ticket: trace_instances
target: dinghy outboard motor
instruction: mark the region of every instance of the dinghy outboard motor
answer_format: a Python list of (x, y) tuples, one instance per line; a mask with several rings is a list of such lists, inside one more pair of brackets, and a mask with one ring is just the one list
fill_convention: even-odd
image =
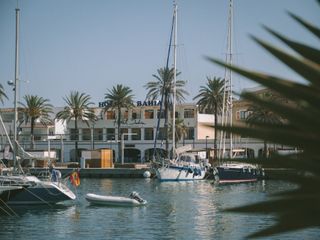
[(130, 193), (129, 197), (136, 200), (141, 203), (145, 202), (143, 201), (145, 200), (141, 198), (139, 194), (140, 193), (138, 193), (134, 191), (131, 193)]

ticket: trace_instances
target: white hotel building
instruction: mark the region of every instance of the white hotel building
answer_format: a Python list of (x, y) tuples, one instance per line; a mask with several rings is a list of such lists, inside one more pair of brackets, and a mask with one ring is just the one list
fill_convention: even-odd
[[(127, 111), (123, 108), (121, 119), (121, 133), (122, 139), (117, 139), (118, 133), (117, 134), (116, 111), (104, 111), (103, 103), (98, 107), (93, 108), (98, 119), (94, 124), (90, 123), (89, 126), (85, 123), (80, 121), (78, 123), (79, 132), (78, 145), (78, 149), (85, 150), (113, 149), (114, 162), (120, 162), (121, 161), (118, 155), (118, 142), (122, 142), (124, 149), (124, 163), (143, 163), (148, 161), (152, 158), (158, 118), (157, 117), (160, 111), (160, 106), (155, 102), (141, 102), (136, 102), (135, 107)], [(34, 130), (34, 137), (35, 141), (34, 150), (41, 152), (48, 151), (51, 157), (56, 157), (57, 161), (66, 162), (70, 162), (75, 161), (74, 152), (76, 137), (74, 127), (74, 121), (67, 122), (55, 121), (54, 125), (47, 127), (37, 123)], [(177, 142), (177, 147), (189, 144), (194, 148), (205, 152), (206, 149), (210, 150), (210, 156), (213, 157), (214, 131), (214, 115), (199, 113), (197, 106), (193, 103), (184, 103), (176, 106), (176, 118), (183, 119), (184, 124), (187, 128), (187, 133), (185, 137)], [(257, 156), (263, 148), (263, 143), (259, 140), (244, 138), (237, 136), (234, 140), (233, 148), (246, 148), (251, 152), (251, 156)], [(19, 143), (27, 152), (30, 147), (30, 123), (27, 124), (23, 123), (19, 126)], [(248, 106), (242, 101), (235, 101), (234, 106), (233, 121), (235, 124), (243, 122)], [(0, 109), (4, 124), (7, 130), (8, 134), (12, 136), (13, 130), (13, 108), (8, 109)], [(161, 116), (159, 133), (156, 147), (165, 150), (165, 144), (163, 136), (164, 117)], [(0, 147), (0, 151), (4, 155), (4, 150), (8, 144), (3, 128), (1, 127), (0, 132), (1, 136)], [(52, 120), (56, 113), (63, 109), (56, 107), (52, 116)], [(169, 141), (169, 149), (173, 148), (171, 138)], [(219, 138), (217, 142), (219, 147)]]

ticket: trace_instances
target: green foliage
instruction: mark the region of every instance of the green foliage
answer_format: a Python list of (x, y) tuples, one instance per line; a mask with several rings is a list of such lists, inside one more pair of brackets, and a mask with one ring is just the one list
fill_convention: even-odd
[(47, 126), (51, 124), (52, 124), (52, 120), (50, 117), (50, 113), (52, 113), (52, 109), (53, 107), (49, 102), (49, 100), (35, 95), (25, 95), (23, 98), (25, 102), (25, 105), (24, 103), (20, 103), (21, 106), (22, 104), (22, 109), (21, 109), (25, 116), (24, 120), (27, 124), (30, 120), (31, 126), (30, 130), (31, 132), (31, 149), (33, 149), (34, 145), (34, 134), (35, 120), (39, 120), (42, 125)]
[[(282, 78), (257, 72), (226, 64), (216, 59), (210, 59), (213, 63), (223, 66), (276, 92), (294, 103), (293, 107), (277, 101), (260, 98), (251, 93), (243, 93), (242, 97), (251, 101), (257, 105), (274, 113), (286, 120), (282, 125), (271, 122), (256, 121), (252, 122), (252, 126), (236, 127), (220, 127), (220, 129), (278, 144), (301, 149), (298, 154), (285, 156), (274, 156), (270, 159), (259, 159), (263, 167), (284, 168), (289, 168), (293, 170), (291, 174), (287, 173), (280, 175), (278, 179), (292, 182), (298, 185), (296, 189), (279, 193), (267, 201), (226, 210), (245, 213), (274, 214), (277, 218), (277, 224), (251, 235), (251, 237), (259, 237), (312, 227), (320, 227), (320, 155), (319, 151), (320, 135), (320, 53), (319, 49), (292, 40), (266, 27), (265, 28), (268, 32), (280, 40), (293, 50), (295, 54), (288, 53), (255, 37), (252, 37), (257, 43), (305, 79), (305, 84), (298, 83)], [(289, 12), (291, 17), (320, 39), (320, 29), (297, 16)]]
[[(166, 68), (161, 68), (157, 70), (158, 75), (151, 75), (157, 80), (149, 82), (144, 86), (148, 92), (146, 96), (147, 100), (156, 100), (161, 99), (161, 103), (164, 106), (165, 120), (164, 126), (165, 130), (165, 135), (164, 137), (166, 142), (165, 147), (166, 145), (166, 152), (169, 153), (168, 148), (169, 145), (168, 140), (169, 130), (168, 126), (169, 112), (173, 105), (174, 83), (174, 68), (164, 67)], [(187, 83), (183, 80), (177, 80), (175, 85), (176, 89), (176, 102), (181, 102), (185, 100), (185, 95), (188, 95), (188, 92), (184, 88)], [(177, 71), (176, 76), (181, 75)]]
[[(46, 126), (52, 124), (52, 120), (50, 117), (50, 113), (54, 113), (52, 111), (53, 106), (49, 103), (49, 100), (35, 95), (26, 95), (22, 98), (24, 99), (25, 103), (20, 103), (21, 107), (22, 105), (22, 110), (25, 115), (25, 121), (27, 122), (31, 121), (31, 124), (33, 127), (35, 120), (39, 120), (42, 125)], [(30, 130), (33, 131), (33, 129)]]
[[(198, 99), (197, 105), (199, 106), (199, 111), (202, 112), (209, 113), (213, 113), (214, 115), (214, 127), (216, 128), (218, 121), (218, 114), (221, 114), (223, 105), (223, 101), (224, 89), (225, 80), (223, 79), (214, 77), (213, 79), (208, 77), (207, 78), (207, 82), (206, 86), (201, 86), (200, 89), (199, 94), (194, 97), (193, 100)], [(216, 133), (218, 132), (215, 128), (214, 135), (215, 133), (214, 140), (214, 154), (215, 160), (217, 157), (217, 138), (218, 134)]]
[(63, 110), (57, 113), (56, 115), (56, 119), (60, 119), (69, 122), (72, 120), (76, 121), (75, 122), (75, 128), (77, 128), (77, 123), (79, 120), (85, 122), (89, 127), (89, 122), (91, 121), (95, 121), (96, 119), (96, 115), (95, 117), (94, 110), (90, 107), (94, 103), (90, 101), (91, 97), (85, 93), (81, 93), (77, 91), (72, 91), (69, 96), (65, 97), (64, 100), (66, 104), (66, 105)]
[(56, 119), (63, 120), (69, 122), (73, 120), (76, 133), (75, 149), (76, 159), (77, 160), (79, 160), (78, 143), (78, 121), (80, 121), (85, 122), (88, 127), (90, 122), (94, 122), (98, 119), (97, 118), (91, 105), (94, 103), (90, 101), (91, 99), (90, 95), (76, 91), (72, 91), (69, 96), (65, 97), (64, 100), (66, 104), (66, 105), (63, 110), (57, 113), (56, 115)]
[[(182, 140), (187, 135), (188, 131), (188, 127), (184, 124), (184, 120), (182, 119), (177, 118), (176, 120), (175, 118), (175, 139), (176, 139), (175, 143), (177, 146), (178, 141)], [(169, 124), (169, 132), (170, 138), (172, 138), (173, 130), (173, 124)]]
[[(124, 108), (129, 109), (133, 107), (133, 99), (134, 95), (132, 94), (132, 90), (128, 87), (121, 84), (119, 84), (115, 86), (110, 90), (110, 88), (107, 93), (105, 95), (105, 99), (109, 104), (106, 106), (105, 111), (109, 110), (110, 109), (115, 110), (117, 113), (117, 122), (118, 136), (118, 140), (122, 139), (121, 138), (121, 133), (120, 129), (121, 123), (121, 109)], [(121, 144), (119, 141), (118, 146), (118, 155), (120, 158), (121, 154), (121, 150), (120, 146)]]
[(194, 97), (193, 100), (194, 100), (198, 99), (197, 104), (199, 107), (199, 111), (208, 113), (219, 114), (221, 113), (223, 104), (223, 95), (224, 83), (224, 79), (214, 77), (213, 79), (211, 78), (207, 77), (207, 81), (206, 86), (201, 86), (199, 92), (199, 94)]

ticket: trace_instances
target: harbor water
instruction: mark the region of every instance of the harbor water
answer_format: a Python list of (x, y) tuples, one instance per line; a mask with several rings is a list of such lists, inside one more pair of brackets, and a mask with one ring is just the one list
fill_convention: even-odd
[[(81, 179), (81, 184), (75, 191), (78, 197), (77, 201), (50, 206), (19, 207), (14, 208), (15, 216), (10, 216), (2, 211), (0, 217), (0, 239), (44, 239), (48, 240), (67, 239), (85, 240), (96, 239), (244, 239), (251, 233), (272, 225), (275, 221), (275, 216), (239, 214), (223, 212), (223, 209), (265, 200), (273, 193), (295, 187), (290, 184), (277, 181), (268, 180), (251, 183), (226, 185), (218, 184), (213, 184), (209, 181), (185, 182), (166, 182), (162, 183), (155, 179)], [(100, 194), (119, 196), (128, 196), (132, 191), (136, 191), (149, 202), (146, 206), (138, 207), (111, 207), (90, 205), (85, 199), (85, 194), (90, 192)], [(301, 231), (288, 233), (266, 238), (264, 239), (319, 239), (320, 229), (313, 228)]]

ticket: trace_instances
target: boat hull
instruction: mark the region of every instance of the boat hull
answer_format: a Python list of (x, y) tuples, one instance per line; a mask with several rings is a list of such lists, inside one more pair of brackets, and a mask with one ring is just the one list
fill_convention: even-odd
[(229, 166), (225, 165), (227, 166), (220, 166), (216, 167), (217, 171), (217, 180), (221, 183), (233, 183), (252, 182), (257, 181), (263, 177), (263, 171), (257, 168), (252, 168), (244, 167), (238, 166), (240, 167), (234, 166)]
[(156, 173), (157, 177), (160, 181), (189, 181), (200, 180), (204, 179), (206, 171), (203, 169), (197, 168), (197, 170), (193, 169), (189, 167), (177, 166), (168, 166), (164, 167), (161, 167), (156, 169)]
[(142, 206), (148, 203), (146, 201), (140, 202), (134, 199), (130, 198), (113, 196), (107, 196), (88, 193), (85, 198), (86, 198), (87, 201), (93, 204), (103, 205), (110, 206), (126, 206), (131, 207), (138, 206)]
[[(33, 176), (25, 176), (21, 177), (13, 176), (5, 176), (7, 177), (2, 176), (2, 181), (4, 177), (6, 181), (11, 181), (11, 184), (14, 184), (14, 180), (22, 189), (17, 191), (13, 194), (7, 194), (3, 196), (3, 200), (7, 202), (8, 205), (30, 205), (53, 204), (68, 200), (74, 200), (76, 197), (72, 191), (67, 188), (64, 184), (57, 182), (45, 181), (41, 181), (37, 178)], [(17, 182), (20, 178), (21, 182)]]

